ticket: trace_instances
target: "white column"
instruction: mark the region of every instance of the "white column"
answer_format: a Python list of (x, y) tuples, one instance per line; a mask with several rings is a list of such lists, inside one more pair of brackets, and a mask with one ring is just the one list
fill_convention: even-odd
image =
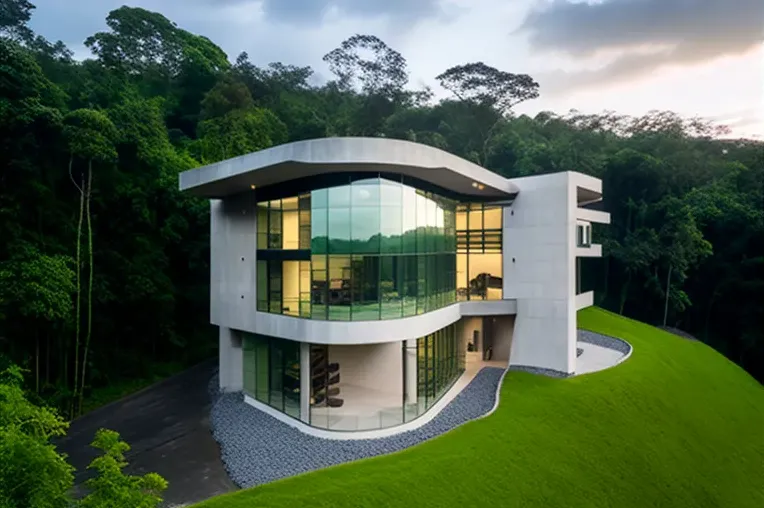
[(243, 355), (242, 344), (240, 336), (230, 328), (219, 327), (219, 383), (221, 391), (230, 392), (242, 391), (243, 387)]
[(301, 406), (300, 415), (302, 421), (309, 424), (310, 420), (310, 401), (311, 385), (310, 344), (306, 343), (300, 343), (300, 408)]
[(417, 339), (404, 340), (404, 366), (405, 380), (404, 378), (406, 398), (405, 404), (416, 404), (418, 399), (418, 393), (417, 395), (418, 385), (417, 360)]
[(575, 213), (576, 187), (571, 182), (569, 172), (513, 179), (520, 191), (513, 205), (504, 209), (503, 243), (504, 271), (504, 298), (517, 299), (517, 312), (511, 350), (511, 363), (571, 373), (575, 371), (576, 318), (575, 311)]

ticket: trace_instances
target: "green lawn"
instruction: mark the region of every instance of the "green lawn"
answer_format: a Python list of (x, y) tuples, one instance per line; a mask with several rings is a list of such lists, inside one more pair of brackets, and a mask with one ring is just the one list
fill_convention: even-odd
[(439, 438), (395, 454), (334, 467), (223, 496), (201, 503), (200, 507), (378, 507), (382, 506), (441, 507), (495, 506), (550, 507), (764, 507), (764, 388), (745, 372), (708, 347), (595, 308), (580, 312), (578, 326), (625, 339), (635, 347), (631, 358), (616, 368), (571, 379), (553, 379), (514, 371), (505, 378), (499, 409), (492, 416), (463, 426)]

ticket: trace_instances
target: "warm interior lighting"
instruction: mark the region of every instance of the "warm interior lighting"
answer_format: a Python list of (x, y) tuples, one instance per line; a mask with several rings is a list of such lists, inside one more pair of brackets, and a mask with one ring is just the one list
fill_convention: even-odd
[(252, 184), (251, 187), (252, 190), (255, 190), (256, 189), (256, 185)]
[(477, 188), (478, 187), (478, 183), (477, 182), (473, 182), (472, 185), (473, 188)]
[(484, 185), (480, 184), (478, 186), (478, 190), (482, 190), (484, 189)]

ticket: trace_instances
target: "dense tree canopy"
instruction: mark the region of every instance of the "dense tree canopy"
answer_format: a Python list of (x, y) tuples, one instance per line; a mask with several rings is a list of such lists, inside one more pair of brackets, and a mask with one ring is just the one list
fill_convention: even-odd
[(65, 46), (31, 33), (26, 25), (33, 5), (13, 0), (0, 15), (0, 247), (0, 350), (25, 367), (41, 397), (75, 414), (74, 397), (93, 397), (97, 390), (181, 367), (213, 353), (217, 342), (209, 324), (209, 209), (206, 201), (179, 194), (176, 177), (180, 171), (288, 141), (329, 136), (362, 135), (406, 139), (442, 148), (511, 178), (572, 169), (601, 178), (612, 225), (595, 228), (595, 241), (604, 244), (604, 258), (584, 260), (583, 289), (596, 289), (597, 304), (645, 321), (679, 327), (703, 339), (764, 381), (764, 147), (757, 141), (720, 139), (723, 129), (698, 119), (684, 119), (670, 112), (652, 112), (638, 119), (610, 112), (594, 115), (541, 113), (533, 117), (512, 114), (513, 106), (544, 93), (530, 76), (494, 68), (480, 62), (451, 67), (435, 78), (452, 94), (436, 101), (428, 90), (410, 89), (405, 57), (374, 36), (356, 34), (324, 57), (336, 78), (318, 85), (310, 68), (278, 63), (259, 68), (244, 52), (232, 63), (212, 41), (184, 30), (158, 13), (123, 6), (107, 16), (108, 29), (86, 39), (93, 58), (76, 62)]

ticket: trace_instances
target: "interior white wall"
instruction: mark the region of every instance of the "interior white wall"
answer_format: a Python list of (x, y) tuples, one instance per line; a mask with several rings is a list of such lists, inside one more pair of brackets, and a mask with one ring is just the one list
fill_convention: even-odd
[(482, 351), (483, 331), (483, 317), (465, 317), (461, 319), (457, 328), (457, 333), (460, 334), (463, 351), (467, 351), (467, 344), (472, 341), (475, 330), (479, 331), (479, 339), (475, 351)]
[(511, 180), (521, 190), (513, 204), (504, 209), (503, 241), (504, 267), (503, 275), (504, 297), (517, 299), (517, 309), (511, 353), (511, 363), (551, 369), (568, 373), (575, 372), (576, 351), (575, 278), (575, 259), (574, 252), (575, 232), (576, 186), (571, 184), (570, 173), (565, 172)]
[(388, 394), (402, 397), (403, 391), (403, 362), (402, 341), (388, 343), (360, 345), (335, 345), (329, 346), (329, 363), (339, 363), (340, 381), (339, 385), (341, 390), (343, 385), (351, 385)]

